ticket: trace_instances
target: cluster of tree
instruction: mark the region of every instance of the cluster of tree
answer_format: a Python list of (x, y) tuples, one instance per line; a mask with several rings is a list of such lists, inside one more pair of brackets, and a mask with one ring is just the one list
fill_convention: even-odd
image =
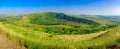
[(43, 30), (47, 33), (56, 34), (62, 35), (60, 34), (85, 34), (94, 33), (100, 31), (101, 31), (112, 28), (118, 25), (110, 25), (108, 26), (103, 26), (92, 28), (75, 28), (71, 27), (73, 28), (60, 27), (47, 27)]

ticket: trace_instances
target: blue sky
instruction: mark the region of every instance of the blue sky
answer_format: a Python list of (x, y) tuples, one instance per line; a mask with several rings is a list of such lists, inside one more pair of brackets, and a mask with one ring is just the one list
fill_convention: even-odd
[(0, 14), (24, 14), (29, 13), (44, 12), (50, 11), (57, 12), (63, 12), (69, 14), (84, 14), (99, 15), (120, 15), (120, 0), (1, 0), (0, 3)]

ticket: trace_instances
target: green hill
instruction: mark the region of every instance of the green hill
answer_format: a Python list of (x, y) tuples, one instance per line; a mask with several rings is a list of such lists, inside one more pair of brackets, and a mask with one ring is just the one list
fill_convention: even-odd
[[(49, 12), (42, 12), (44, 13), (40, 13), (28, 14), (21, 17), (20, 15), (16, 16), (3, 16), (2, 19), (0, 19), (1, 20), (3, 20), (0, 22), (3, 22), (15, 25), (26, 28), (30, 29), (28, 28), (30, 28), (34, 30), (37, 30), (52, 34), (57, 34), (61, 35), (66, 34), (87, 34), (94, 33), (100, 31), (106, 30), (117, 26), (116, 24), (115, 26), (113, 22), (112, 22), (101, 20), (91, 18), (85, 17), (78, 17), (67, 15), (63, 13)], [(43, 27), (39, 29), (35, 27), (38, 26)]]
[(73, 24), (74, 26), (74, 23), (81, 24), (93, 25), (96, 26), (100, 24), (91, 20), (80, 18), (75, 17), (67, 15), (63, 13), (47, 12), (44, 12), (42, 13), (30, 14), (25, 16), (24, 18), (23, 16), (23, 20), (28, 20), (28, 22), (34, 24), (47, 25), (57, 25), (64, 24), (62, 25), (67, 24), (72, 25)]

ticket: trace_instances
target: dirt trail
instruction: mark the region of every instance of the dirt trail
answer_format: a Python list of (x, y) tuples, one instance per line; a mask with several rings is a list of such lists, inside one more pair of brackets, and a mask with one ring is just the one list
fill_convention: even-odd
[(25, 47), (21, 46), (15, 41), (11, 40), (6, 36), (2, 34), (0, 34), (0, 49), (27, 49)]

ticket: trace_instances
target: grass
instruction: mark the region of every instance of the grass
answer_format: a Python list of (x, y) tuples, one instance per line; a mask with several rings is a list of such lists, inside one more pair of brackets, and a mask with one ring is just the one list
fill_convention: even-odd
[[(10, 24), (6, 24), (0, 23), (0, 31), (7, 34), (10, 38), (18, 40), (20, 43), (20, 44), (25, 46), (29, 49), (106, 49), (111, 46), (118, 46), (120, 41), (120, 27), (115, 28), (109, 31), (104, 32), (100, 33), (89, 34), (85, 35), (54, 35), (52, 36), (51, 34), (45, 33), (41, 31), (34, 31), (30, 29), (17, 26), (12, 25)], [(68, 39), (70, 38), (75, 39), (77, 37), (79, 38), (75, 40), (77, 40), (78, 41), (70, 40)], [(58, 39), (62, 37), (63, 37), (62, 39)], [(84, 39), (80, 39), (80, 37), (82, 38)], [(73, 37), (70, 37), (71, 36)], [(87, 37), (89, 38), (86, 38)]]
[[(106, 33), (108, 31), (109, 31), (111, 30), (106, 30), (106, 31), (102, 31), (95, 33), (88, 34), (76, 35), (57, 35), (53, 36), (53, 38), (58, 39), (70, 41), (79, 41), (89, 40), (94, 38), (98, 38), (97, 37), (102, 35)], [(79, 39), (80, 40), (78, 40), (78, 39)]]

